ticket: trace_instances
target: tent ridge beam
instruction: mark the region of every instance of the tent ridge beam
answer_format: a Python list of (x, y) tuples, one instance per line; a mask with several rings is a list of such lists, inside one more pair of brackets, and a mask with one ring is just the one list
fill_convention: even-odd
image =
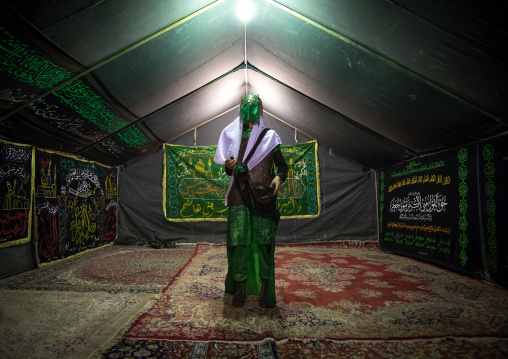
[(265, 0), (265, 1), (302, 20), (333, 36), (383, 62), (395, 69), (415, 79), (456, 100), (467, 105), (475, 110), (505, 126), (507, 126), (505, 122), (503, 122), (500, 116), (489, 111), (446, 88), (440, 85), (426, 77), (417, 73), (403, 65), (356, 41), (346, 36), (341, 34), (330, 28), (294, 10), (274, 0)]
[(154, 33), (149, 35), (133, 44), (98, 62), (48, 90), (47, 90), (8, 112), (0, 118), (0, 122), (19, 112), (35, 102), (53, 93), (66, 86), (72, 82), (99, 68), (125, 54), (150, 41), (172, 29), (225, 1), (226, 0), (217, 0), (213, 2), (173, 23)]

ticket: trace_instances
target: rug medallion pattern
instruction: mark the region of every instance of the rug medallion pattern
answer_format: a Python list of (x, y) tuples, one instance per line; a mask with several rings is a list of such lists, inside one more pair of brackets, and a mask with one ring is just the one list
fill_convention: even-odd
[(424, 263), (382, 252), (374, 246), (370, 248), (355, 248), (338, 244), (319, 243), (300, 245), (276, 245), (276, 275), (277, 307), (272, 309), (263, 309), (258, 306), (258, 297), (249, 295), (244, 309), (231, 307), (232, 296), (223, 292), (227, 265), (226, 246), (199, 244), (195, 255), (169, 286), (163, 290), (161, 298), (148, 310), (139, 317), (125, 334), (124, 338), (212, 341), (259, 342), (266, 339), (365, 340), (436, 338), (449, 336), (464, 337), (508, 337), (508, 290), (476, 280)]

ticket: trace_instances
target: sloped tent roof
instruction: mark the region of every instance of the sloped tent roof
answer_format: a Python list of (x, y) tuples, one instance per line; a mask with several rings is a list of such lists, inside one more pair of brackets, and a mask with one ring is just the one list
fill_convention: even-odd
[[(52, 1), (3, 0), (1, 4), (0, 53), (0, 137), (75, 154), (109, 165), (120, 165), (229, 111), (236, 111), (240, 97), (249, 91), (261, 95), (267, 113), (346, 157), (374, 170), (416, 157), (489, 138), (507, 132), (508, 92), (508, 29), (504, 18), (507, 8), (504, 2), (453, 1), (329, 0), (314, 1), (294, 0), (276, 1), (254, 0), (254, 18), (245, 24), (237, 17), (235, 0), (207, 1), (128, 0)], [(218, 138), (210, 138), (211, 146)]]

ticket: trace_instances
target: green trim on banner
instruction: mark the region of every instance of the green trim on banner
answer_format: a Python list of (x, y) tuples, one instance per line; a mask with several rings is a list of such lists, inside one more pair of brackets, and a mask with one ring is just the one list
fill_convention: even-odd
[[(200, 146), (196, 147), (165, 144), (164, 149), (163, 200), (164, 215), (167, 220), (176, 222), (197, 221), (227, 221), (228, 209), (223, 203), (229, 186), (230, 178), (226, 173), (223, 165), (218, 165), (213, 162), (216, 146)], [(317, 152), (317, 141), (313, 141), (290, 146), (281, 146), (281, 150), (288, 165), (288, 177), (281, 187), (278, 197), (278, 208), (281, 214), (281, 219), (312, 218), (319, 216), (321, 208), (320, 197), (319, 170)]]
[(286, 180), (282, 185), (279, 191), (277, 205), (282, 219), (309, 218), (314, 218), (319, 216), (321, 210), (320, 193), (319, 166), (317, 152), (317, 140), (289, 146), (281, 146), (281, 150), (288, 166), (288, 175)]
[(485, 205), (488, 216), (487, 223), (487, 230), (488, 234), (487, 247), (489, 251), (488, 258), (489, 269), (494, 272), (497, 272), (498, 268), (497, 251), (496, 222), (496, 207), (495, 196), (496, 188), (494, 179), (495, 175), (495, 166), (493, 162), (494, 154), (494, 147), (490, 144), (484, 145), (483, 154), (485, 162), (484, 169), (484, 175), (486, 180), (485, 189), (487, 200)]
[(468, 209), (468, 203), (467, 199), (468, 189), (467, 179), (468, 175), (467, 163), (468, 153), (467, 149), (463, 148), (459, 151), (458, 158), (460, 163), (459, 168), (458, 175), (460, 182), (458, 189), (460, 198), (459, 205), (459, 210), (460, 214), (459, 221), (459, 243), (461, 250), (459, 257), (461, 261), (462, 266), (466, 265), (468, 258), (467, 253), (468, 241), (468, 237), (467, 233), (468, 225), (467, 215)]

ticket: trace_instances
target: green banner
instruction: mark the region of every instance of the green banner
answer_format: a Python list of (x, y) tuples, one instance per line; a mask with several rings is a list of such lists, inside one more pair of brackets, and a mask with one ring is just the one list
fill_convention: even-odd
[[(230, 178), (225, 172), (224, 165), (218, 165), (213, 162), (216, 146), (183, 146), (166, 144), (165, 147), (163, 191), (164, 195), (164, 209), (165, 217), (171, 221), (226, 221), (228, 208), (223, 204), (229, 184)], [(290, 146), (281, 146), (281, 150), (288, 165), (288, 179), (282, 184), (278, 197), (278, 208), (282, 219), (299, 218), (310, 218), (317, 217), (320, 212), (319, 175), (317, 152), (317, 141), (304, 143)]]

